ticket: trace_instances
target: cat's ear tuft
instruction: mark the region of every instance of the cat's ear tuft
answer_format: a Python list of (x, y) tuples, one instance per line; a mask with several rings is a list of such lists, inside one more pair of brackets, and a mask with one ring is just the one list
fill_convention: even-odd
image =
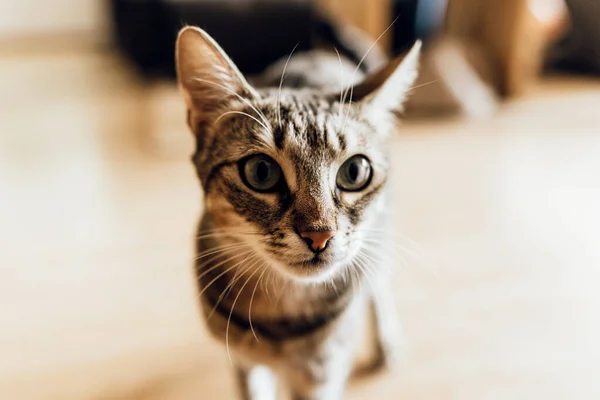
[(366, 112), (373, 112), (377, 114), (384, 113), (388, 114), (388, 116), (397, 114), (401, 111), (410, 91), (418, 76), (418, 72), (421, 47), (421, 41), (417, 41), (409, 51), (392, 60), (389, 64), (376, 73), (367, 78), (354, 89), (355, 94), (354, 98), (361, 103)]
[(258, 97), (256, 91), (249, 85), (244, 77), (232, 61), (212, 37), (200, 28), (190, 26), (182, 29), (179, 33), (176, 45), (176, 63), (178, 82), (190, 113), (190, 123), (209, 122), (209, 118), (215, 118), (214, 113), (225, 108), (236, 100)]

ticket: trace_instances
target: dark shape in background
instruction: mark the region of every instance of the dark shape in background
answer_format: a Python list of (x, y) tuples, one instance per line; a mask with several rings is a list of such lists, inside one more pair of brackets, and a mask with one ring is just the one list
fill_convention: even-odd
[[(145, 78), (174, 77), (174, 45), (177, 32), (183, 25), (198, 25), (211, 34), (232, 58), (243, 73), (250, 74), (259, 73), (269, 65), (288, 54), (298, 44), (297, 51), (307, 51), (315, 46), (317, 35), (331, 35), (332, 25), (327, 16), (318, 13), (315, 2), (311, 0), (197, 0), (111, 0), (112, 6), (114, 35), (120, 49)], [(417, 36), (425, 38), (432, 32), (437, 30), (443, 18), (430, 10), (444, 8), (447, 0), (395, 0), (394, 12), (399, 18), (391, 29), (393, 52), (398, 53), (410, 46)], [(345, 54), (353, 59), (358, 55)]]
[(547, 62), (548, 66), (555, 69), (587, 74), (596, 75), (600, 73), (600, 3), (596, 0), (566, 0), (565, 2), (568, 9), (571, 21), (569, 31), (550, 52)]

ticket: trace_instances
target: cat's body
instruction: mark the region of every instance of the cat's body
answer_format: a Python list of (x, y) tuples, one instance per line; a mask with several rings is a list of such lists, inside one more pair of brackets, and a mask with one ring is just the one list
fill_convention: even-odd
[[(263, 77), (263, 83), (283, 86), (260, 89), (251, 87), (215, 42), (201, 30), (186, 27), (178, 40), (178, 74), (189, 111), (189, 122), (198, 144), (194, 160), (204, 190), (205, 208), (198, 232), (196, 272), (201, 304), (210, 332), (224, 343), (236, 369), (242, 396), (251, 400), (275, 399), (278, 380), (286, 386), (294, 399), (336, 400), (341, 398), (368, 315), (373, 315), (378, 359), (373, 362), (383, 365), (392, 354), (397, 328), (385, 262), (386, 182), (388, 165), (387, 136), (394, 128), (396, 113), (416, 75), (418, 48), (367, 79), (351, 62), (336, 59), (334, 70), (331, 55), (310, 56), (306, 54), (274, 67)], [(358, 83), (353, 92), (340, 99), (340, 88)], [(272, 76), (282, 76), (285, 68), (293, 79), (276, 82)], [(302, 73), (312, 62), (313, 69)]]

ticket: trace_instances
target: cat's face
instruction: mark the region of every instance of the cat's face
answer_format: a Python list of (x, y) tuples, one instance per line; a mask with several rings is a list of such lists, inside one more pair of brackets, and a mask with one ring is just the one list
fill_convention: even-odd
[[(270, 90), (258, 91), (249, 86), (230, 60), (207, 34), (195, 28), (187, 28), (180, 35), (178, 43), (178, 74), (189, 109), (189, 123), (197, 138), (198, 145), (194, 160), (205, 194), (205, 212), (209, 214), (215, 230), (230, 231), (237, 241), (244, 241), (257, 254), (284, 275), (306, 280), (319, 281), (329, 278), (353, 262), (367, 235), (384, 212), (383, 197), (387, 175), (387, 137), (395, 122), (393, 112), (397, 110), (416, 74), (417, 51), (410, 52), (403, 63), (398, 62), (355, 88), (352, 105), (341, 101), (338, 93), (320, 93), (309, 90)], [(405, 66), (410, 60), (415, 65)]]
[(281, 272), (303, 277), (325, 277), (351, 262), (364, 236), (360, 230), (372, 226), (376, 218), (382, 211), (381, 202), (387, 174), (386, 141), (373, 134), (373, 126), (356, 116), (339, 115), (339, 104), (331, 103), (311, 93), (285, 93), (281, 94), (280, 106), (282, 111), (280, 128), (274, 105), (278, 93), (263, 93), (264, 99), (234, 106), (229, 111), (237, 111), (252, 115), (251, 105), (264, 115), (265, 121), (261, 124), (245, 115), (233, 112), (222, 117), (213, 127), (219, 137), (196, 155), (196, 165), (203, 182), (207, 210), (220, 228), (236, 228), (241, 232), (257, 232), (261, 234), (240, 236)]

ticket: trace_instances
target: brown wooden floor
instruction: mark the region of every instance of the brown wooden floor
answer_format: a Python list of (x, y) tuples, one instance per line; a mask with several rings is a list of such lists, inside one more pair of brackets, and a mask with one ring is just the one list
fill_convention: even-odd
[[(174, 88), (167, 85), (141, 91), (118, 61), (104, 54), (62, 54), (4, 56), (0, 61), (0, 399), (96, 400), (149, 399), (156, 400), (231, 399), (232, 391), (226, 353), (206, 336), (197, 316), (194, 289), (190, 275), (191, 239), (201, 197), (188, 159), (192, 143), (183, 123), (184, 113)], [(394, 183), (399, 201), (395, 209), (398, 231), (419, 243), (418, 257), (407, 256), (408, 268), (398, 268), (396, 292), (407, 341), (407, 360), (393, 373), (353, 384), (348, 399), (473, 400), (600, 399), (600, 151), (600, 82), (553, 81), (542, 84), (530, 98), (512, 103), (489, 122), (408, 124), (394, 142)]]

